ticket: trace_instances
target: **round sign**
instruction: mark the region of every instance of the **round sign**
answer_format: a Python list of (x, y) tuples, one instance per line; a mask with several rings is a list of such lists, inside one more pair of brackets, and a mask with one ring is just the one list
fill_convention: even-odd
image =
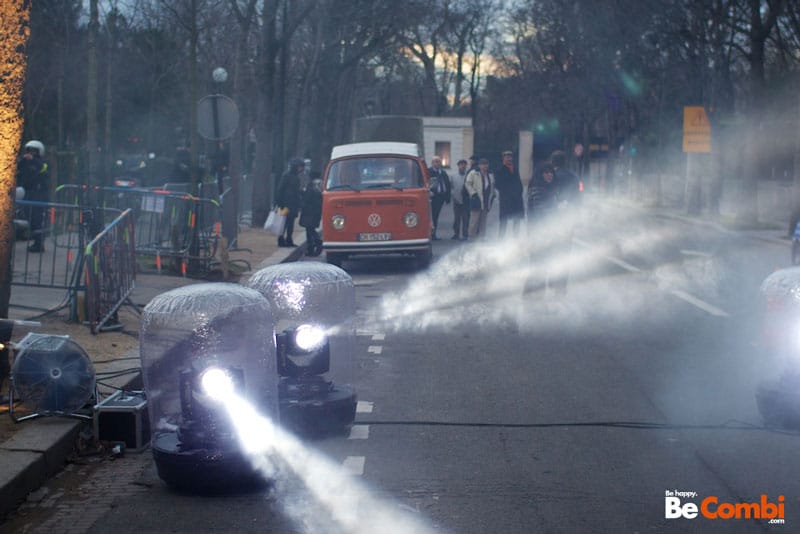
[(238, 108), (233, 100), (226, 96), (217, 94), (204, 97), (198, 102), (197, 109), (197, 113), (198, 133), (204, 138), (210, 140), (223, 140), (232, 136), (236, 129), (238, 124), (239, 116)]

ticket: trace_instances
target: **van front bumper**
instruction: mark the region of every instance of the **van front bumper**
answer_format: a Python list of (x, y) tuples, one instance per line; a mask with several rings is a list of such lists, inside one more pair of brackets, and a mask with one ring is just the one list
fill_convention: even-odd
[(402, 240), (370, 242), (339, 242), (323, 241), (323, 250), (329, 252), (353, 254), (397, 253), (409, 251), (425, 250), (429, 248), (431, 244), (431, 239), (414, 239), (410, 240)]

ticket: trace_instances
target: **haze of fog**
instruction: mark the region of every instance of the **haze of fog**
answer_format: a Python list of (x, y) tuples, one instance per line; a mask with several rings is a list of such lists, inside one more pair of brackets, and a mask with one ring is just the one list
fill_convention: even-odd
[[(717, 424), (733, 419), (761, 425), (752, 396), (760, 380), (774, 378), (786, 362), (771, 362), (758, 349), (758, 324), (760, 320), (759, 281), (769, 273), (745, 275), (748, 252), (709, 244), (705, 250), (685, 250), (686, 226), (665, 223), (656, 229), (645, 214), (633, 217), (630, 209), (616, 210), (587, 201), (581, 212), (570, 221), (559, 220), (537, 228), (536, 234), (498, 240), (476, 241), (457, 247), (438, 259), (428, 271), (415, 275), (403, 290), (385, 296), (368, 315), (374, 322), (365, 329), (407, 335), (434, 332), (456, 333), (478, 328), (497, 336), (560, 336), (566, 341), (585, 336), (621, 336), (645, 347), (650, 339), (665, 338), (669, 346), (647, 348), (634, 363), (618, 362), (623, 367), (634, 366), (655, 389), (653, 400), (671, 422)], [(541, 279), (547, 272), (560, 268), (569, 270), (568, 295), (559, 297), (552, 289), (525, 293), (526, 281)], [(547, 254), (540, 236), (572, 225), (577, 229), (571, 251)], [(712, 318), (710, 329), (692, 337), (674, 329), (682, 317), (695, 312)], [(750, 299), (747, 309), (726, 310), (719, 298), (737, 293)], [(536, 358), (535, 345), (518, 349)], [(740, 287), (743, 280), (753, 281), (753, 287)], [(636, 258), (632, 265), (621, 258)]]

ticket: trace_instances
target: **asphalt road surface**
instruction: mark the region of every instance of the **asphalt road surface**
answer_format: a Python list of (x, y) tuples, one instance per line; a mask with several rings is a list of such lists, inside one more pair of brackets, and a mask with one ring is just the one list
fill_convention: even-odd
[[(158, 478), (149, 453), (103, 462), (71, 466), (5, 526), (27, 532), (375, 532), (376, 526), (361, 517), (378, 517), (379, 532), (428, 529), (447, 532), (752, 532), (794, 530), (800, 522), (799, 436), (763, 428), (753, 395), (760, 381), (777, 376), (783, 365), (759, 353), (759, 283), (775, 268), (786, 264), (789, 248), (707, 225), (622, 208), (589, 208), (575, 228), (572, 249), (552, 265), (570, 265), (569, 293), (563, 297), (550, 290), (524, 294), (525, 280), (543, 274), (531, 263), (545, 264), (536, 235), (501, 241), (490, 234), (485, 242), (463, 243), (446, 239), (450, 208), (445, 206), (432, 268), (418, 273), (410, 260), (378, 258), (344, 264), (355, 282), (359, 322), (352, 379), (360, 397), (356, 423), (350, 435), (307, 442), (356, 484), (356, 499), (342, 502), (310, 491), (316, 474), (286, 477), (268, 491), (202, 498), (170, 491)], [(766, 518), (722, 518), (733, 511), (776, 515), (777, 524)]]

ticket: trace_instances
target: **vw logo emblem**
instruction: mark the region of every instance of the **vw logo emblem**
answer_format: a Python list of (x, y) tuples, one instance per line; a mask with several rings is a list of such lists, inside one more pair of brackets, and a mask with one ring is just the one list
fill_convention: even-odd
[(370, 227), (375, 227), (379, 226), (381, 222), (381, 218), (379, 214), (375, 213), (368, 215), (368, 219), (367, 221)]

